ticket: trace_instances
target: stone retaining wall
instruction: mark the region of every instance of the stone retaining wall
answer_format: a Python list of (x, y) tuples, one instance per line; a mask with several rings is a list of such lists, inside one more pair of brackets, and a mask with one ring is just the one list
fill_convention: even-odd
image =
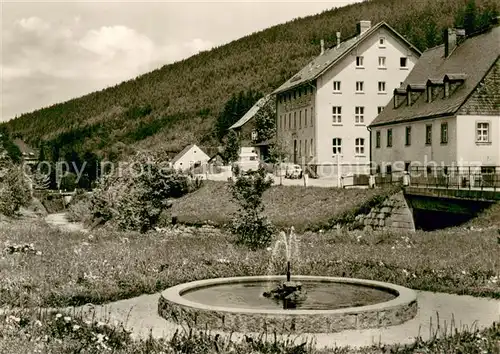
[(415, 227), (412, 212), (405, 199), (403, 192), (400, 192), (386, 199), (382, 204), (371, 209), (370, 213), (366, 215), (356, 215), (356, 223), (361, 226), (368, 227), (375, 229), (380, 229), (382, 228), (396, 230), (408, 230), (415, 231)]

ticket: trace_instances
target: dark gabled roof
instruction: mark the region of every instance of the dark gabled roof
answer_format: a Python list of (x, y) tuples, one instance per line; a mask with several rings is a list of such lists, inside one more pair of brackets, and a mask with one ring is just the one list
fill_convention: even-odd
[(328, 49), (322, 54), (318, 56), (272, 93), (277, 94), (312, 81), (319, 77), (326, 71), (349, 53), (361, 43), (382, 27), (386, 28), (415, 52), (420, 56), (422, 53), (402, 36), (385, 22), (381, 22), (372, 27), (362, 34), (348, 39), (340, 43), (340, 45)]
[(229, 129), (235, 129), (240, 128), (255, 116), (256, 113), (270, 101), (271, 95), (266, 95), (260, 99), (244, 114), (242, 118), (239, 119), (236, 123), (232, 125)]
[(500, 27), (497, 26), (484, 33), (468, 38), (454, 50), (448, 58), (444, 58), (444, 49), (443, 45), (425, 51), (407, 78), (403, 86), (418, 84), (444, 85), (445, 78), (450, 81), (461, 81), (460, 85), (445, 99), (441, 94), (434, 98), (432, 102), (427, 102), (426, 94), (422, 93), (411, 106), (404, 104), (397, 108), (391, 103), (374, 119), (370, 126), (376, 126), (434, 117), (450, 115), (454, 115), (467, 100), (500, 56)]

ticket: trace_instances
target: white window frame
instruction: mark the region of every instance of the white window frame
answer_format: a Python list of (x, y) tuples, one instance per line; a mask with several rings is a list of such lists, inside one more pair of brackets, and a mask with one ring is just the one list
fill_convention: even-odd
[(489, 121), (480, 121), (476, 122), (476, 142), (479, 143), (490, 143), (490, 126), (491, 126)]
[(386, 146), (389, 148), (393, 146), (393, 132), (392, 128), (388, 128), (386, 132)]
[(378, 114), (382, 113), (385, 107), (383, 106), (378, 106), (377, 109), (377, 114)]
[(425, 129), (425, 145), (432, 145), (432, 132), (433, 128), (432, 124), (426, 124)]
[(358, 125), (364, 125), (364, 119), (365, 107), (363, 106), (356, 106), (355, 109), (355, 124)]
[(379, 38), (379, 47), (381, 48), (385, 48), (386, 46), (386, 38), (382, 36), (380, 37)]
[(339, 81), (333, 81), (333, 92), (336, 93), (340, 93), (341, 91), (341, 82)]
[(406, 126), (405, 129), (405, 146), (411, 146), (412, 138), (412, 126)]
[(334, 156), (342, 154), (342, 139), (340, 138), (333, 138), (332, 141), (332, 152)]
[(362, 56), (356, 56), (356, 68), (364, 68), (364, 57)]
[(440, 143), (443, 144), (447, 144), (448, 142), (449, 135), (448, 132), (448, 123), (446, 122), (442, 122), (440, 128)]
[(386, 57), (384, 56), (379, 56), (378, 59), (378, 68), (381, 69), (386, 69)]
[(386, 90), (386, 82), (384, 81), (379, 81), (378, 84), (378, 93), (387, 93)]
[(337, 125), (342, 124), (342, 107), (340, 106), (332, 106), (332, 124), (333, 124)]
[(363, 138), (356, 138), (355, 141), (355, 155), (358, 156), (364, 156), (365, 154), (365, 139)]
[(357, 81), (356, 84), (356, 93), (364, 93), (364, 81)]

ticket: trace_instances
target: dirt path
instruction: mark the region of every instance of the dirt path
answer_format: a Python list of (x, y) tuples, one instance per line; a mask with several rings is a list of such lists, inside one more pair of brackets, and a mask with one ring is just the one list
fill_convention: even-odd
[(84, 227), (82, 223), (76, 223), (68, 221), (65, 213), (56, 213), (54, 214), (50, 214), (45, 217), (45, 221), (50, 225), (58, 228), (64, 231), (71, 232), (75, 232), (77, 231), (84, 232), (88, 231)]

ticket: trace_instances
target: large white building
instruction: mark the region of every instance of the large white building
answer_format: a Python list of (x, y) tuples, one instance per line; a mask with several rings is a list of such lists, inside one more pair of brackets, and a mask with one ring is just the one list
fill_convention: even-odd
[(408, 77), (403, 87), (394, 91), (394, 99), (371, 124), (373, 162), (381, 173), (420, 169), (427, 173), (439, 167), (447, 174), (476, 166), (480, 173), (498, 172), (500, 164), (500, 27), (496, 26), (484, 32), (467, 37), (463, 30), (449, 29), (445, 32), (444, 45), (425, 51), (417, 65)]
[(274, 92), (277, 96), (277, 142), (285, 148), (290, 161), (309, 165), (321, 176), (333, 176), (350, 173), (367, 173), (370, 161), (370, 145), (367, 127), (390, 100), (394, 89), (401, 85), (421, 55), (420, 51), (383, 21), (372, 27), (370, 21), (360, 21), (356, 36), (341, 42), (340, 33), (337, 33), (337, 44), (331, 48), (324, 50), (323, 41), (321, 54), (313, 60)]

